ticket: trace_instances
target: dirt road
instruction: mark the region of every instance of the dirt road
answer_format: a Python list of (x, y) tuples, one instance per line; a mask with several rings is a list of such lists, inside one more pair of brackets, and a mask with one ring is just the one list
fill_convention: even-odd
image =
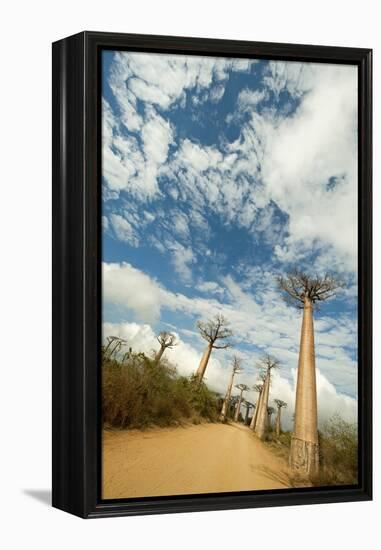
[(293, 484), (290, 472), (285, 461), (274, 455), (268, 447), (256, 438), (248, 428), (238, 424), (204, 424), (195, 426), (139, 431), (104, 431), (103, 474), (103, 498), (120, 498), (214, 492), (221, 492), (286, 488)]

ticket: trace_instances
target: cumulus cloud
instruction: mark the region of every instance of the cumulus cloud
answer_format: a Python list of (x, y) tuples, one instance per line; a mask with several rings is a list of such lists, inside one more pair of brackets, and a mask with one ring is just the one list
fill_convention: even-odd
[(130, 244), (133, 246), (137, 246), (139, 242), (138, 238), (134, 229), (127, 219), (117, 214), (111, 213), (110, 218), (111, 224), (117, 238), (122, 241)]
[(124, 312), (128, 311), (133, 312), (139, 320), (153, 322), (159, 318), (162, 299), (161, 296), (161, 287), (147, 275), (127, 263), (103, 263), (102, 283), (103, 291), (103, 298), (105, 303), (109, 303), (117, 307)]
[(263, 137), (266, 143), (265, 152), (261, 166), (267, 195), (289, 216), (288, 235), (283, 245), (275, 249), (279, 259), (291, 262), (311, 252), (311, 247), (316, 249), (323, 248), (324, 268), (332, 264), (332, 259), (336, 257), (335, 268), (352, 272), (356, 269), (357, 247), (357, 226), (356, 222), (357, 202), (357, 69), (349, 66), (308, 66), (308, 77), (303, 78), (300, 74), (300, 68), (294, 68), (291, 76), (282, 72), (284, 84), (294, 93), (298, 90), (305, 95), (293, 116), (274, 121), (271, 125), (261, 127)]

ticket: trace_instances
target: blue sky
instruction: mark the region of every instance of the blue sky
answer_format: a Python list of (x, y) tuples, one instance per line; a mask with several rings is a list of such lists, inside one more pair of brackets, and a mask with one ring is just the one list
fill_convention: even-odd
[(292, 416), (301, 314), (283, 303), (275, 283), (275, 275), (285, 273), (296, 266), (311, 273), (334, 272), (347, 283), (344, 289), (315, 314), (318, 380), (319, 416), (324, 419), (337, 410), (348, 419), (355, 418), (357, 393), (357, 298), (356, 275), (357, 249), (356, 233), (357, 184), (356, 67), (342, 66), (104, 51), (103, 58), (103, 190), (104, 334), (123, 335), (134, 349), (148, 352), (158, 346), (153, 336), (162, 330), (175, 331), (180, 343), (169, 355), (183, 375), (195, 371), (204, 345), (196, 330), (196, 321), (222, 312), (229, 320), (234, 334), (234, 349), (213, 354), (207, 373), (207, 382), (216, 389), (224, 392), (234, 352), (242, 358), (245, 372), (240, 378), (251, 386), (256, 382), (258, 357), (268, 352), (278, 357), (283, 367), (274, 377), (272, 397), (287, 400), (289, 420)]

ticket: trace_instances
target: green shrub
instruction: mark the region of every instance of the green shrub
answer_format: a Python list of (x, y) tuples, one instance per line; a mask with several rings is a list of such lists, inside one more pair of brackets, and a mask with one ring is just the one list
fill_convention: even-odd
[(352, 485), (357, 484), (358, 476), (358, 442), (357, 425), (346, 422), (336, 413), (328, 422), (326, 422), (319, 433), (320, 465), (320, 470), (317, 479), (313, 479), (314, 485)]
[(182, 420), (188, 420), (194, 423), (199, 419), (216, 420), (218, 415), (217, 395), (209, 390), (203, 382), (199, 388), (194, 378), (188, 378), (178, 375), (177, 370), (162, 358), (159, 365), (143, 354), (136, 354), (131, 351), (121, 360), (104, 356), (102, 363), (102, 410), (104, 423), (115, 427), (126, 428), (144, 428), (152, 425), (167, 426), (178, 423)]

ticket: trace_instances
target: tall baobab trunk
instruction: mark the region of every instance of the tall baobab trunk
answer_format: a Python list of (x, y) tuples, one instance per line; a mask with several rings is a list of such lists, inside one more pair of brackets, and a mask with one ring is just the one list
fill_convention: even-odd
[(161, 347), (155, 356), (155, 358), (154, 360), (156, 364), (160, 364), (159, 363), (165, 350), (165, 348), (163, 347)]
[(245, 425), (249, 425), (248, 424), (249, 413), (251, 406), (247, 406), (246, 409), (245, 417), (244, 422)]
[(220, 419), (221, 421), (225, 421), (227, 416), (230, 402), (231, 394), (233, 386), (234, 378), (236, 372), (234, 368), (233, 368), (228, 388), (224, 400), (220, 415)]
[(279, 407), (278, 410), (276, 418), (275, 428), (276, 430), (276, 436), (278, 437), (280, 436), (281, 428), (281, 407)]
[(241, 407), (242, 399), (243, 390), (241, 390), (238, 401), (236, 408), (234, 417), (234, 421), (236, 422), (238, 421)]
[(260, 395), (259, 397), (255, 406), (254, 405), (253, 413), (250, 424), (250, 429), (254, 430), (255, 428), (256, 421), (258, 410), (258, 406), (260, 398)]
[(212, 351), (212, 344), (208, 344), (208, 345), (204, 352), (199, 365), (196, 375), (199, 381), (200, 384), (202, 380)]
[(317, 419), (317, 404), (315, 358), (314, 343), (313, 310), (313, 303), (306, 297), (304, 302), (298, 368), (295, 409), (295, 414), (294, 431), (292, 436), (290, 454), (290, 466), (295, 469), (300, 470), (308, 474), (312, 474), (317, 472), (319, 468), (319, 453)]
[(261, 400), (263, 392), (263, 385), (262, 388), (259, 393), (257, 401), (255, 407), (255, 412), (254, 410), (253, 416), (251, 420), (250, 427), (253, 430), (255, 430), (255, 428), (258, 416), (258, 412), (260, 407)]
[(257, 417), (255, 425), (255, 432), (260, 439), (265, 439), (267, 435), (268, 427), (268, 413), (267, 411), (269, 395), (270, 377), (270, 371), (268, 371), (264, 382), (259, 405), (258, 410)]

